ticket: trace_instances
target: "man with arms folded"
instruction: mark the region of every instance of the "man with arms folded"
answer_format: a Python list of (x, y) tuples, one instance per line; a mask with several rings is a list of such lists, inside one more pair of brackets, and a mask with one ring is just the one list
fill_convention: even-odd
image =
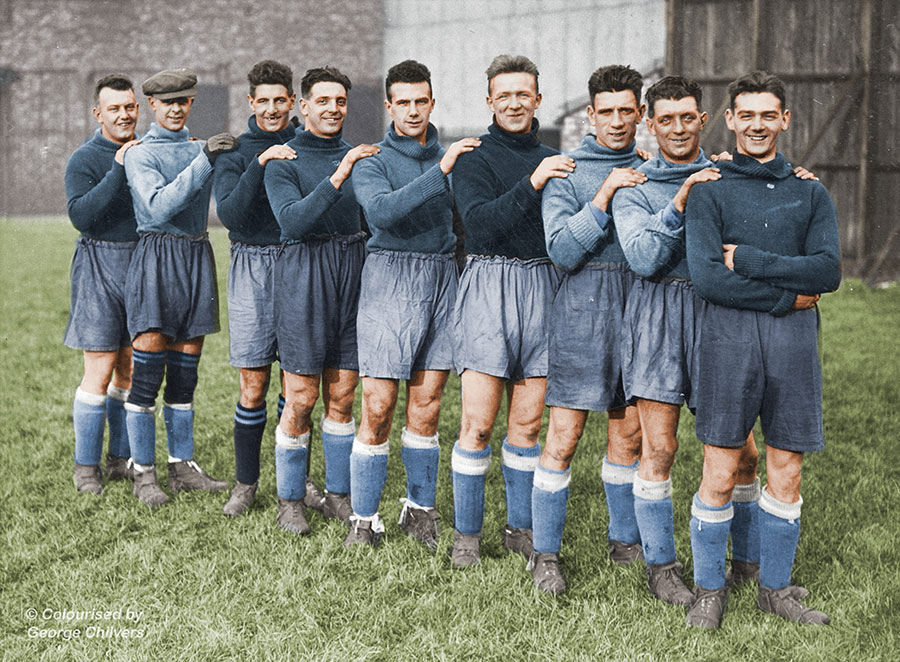
[(348, 523), (351, 513), (349, 464), (355, 429), (352, 408), (358, 376), (356, 325), (360, 274), (365, 256), (364, 238), (361, 232), (361, 212), (349, 180), (354, 163), (379, 151), (372, 145), (351, 146), (340, 137), (348, 109), (347, 96), (352, 84), (337, 68), (327, 67), (308, 70), (301, 81), (300, 109), (307, 123), (286, 146), (295, 151), (297, 159), (271, 161), (265, 169), (265, 188), (285, 245), (275, 264), (276, 337), (284, 379), (285, 407), (276, 430), (275, 458), (278, 499), (278, 522), (281, 527), (296, 534), (309, 534), (304, 505), (312, 411), (319, 395), (319, 382), (323, 384), (322, 440), (325, 463), (325, 486), (324, 515)]
[[(247, 76), (251, 87), (248, 99), (253, 115), (248, 119), (249, 130), (240, 136), (238, 149), (221, 156), (217, 161), (214, 178), (217, 214), (229, 231), (232, 249), (228, 286), (228, 305), (231, 364), (240, 369), (240, 400), (236, 406), (234, 420), (234, 440), (236, 471), (236, 483), (222, 511), (230, 516), (245, 513), (257, 490), (259, 473), (261, 443), (267, 420), (266, 400), (272, 364), (277, 356), (275, 316), (274, 265), (281, 248), (280, 229), (268, 203), (263, 178), (266, 164), (273, 160), (294, 159), (297, 153), (285, 143), (295, 136), (290, 114), (295, 102), (292, 71), (287, 65), (271, 60), (265, 60), (255, 64)], [(307, 505), (321, 508), (322, 496), (308, 479), (305, 500)], [(279, 396), (279, 416), (285, 401)]]
[(490, 436), (506, 389), (508, 401), (507, 435), (502, 450), (508, 520), (503, 532), (503, 546), (530, 559), (532, 552), (532, 481), (540, 452), (538, 441), (542, 420), (547, 369), (547, 331), (549, 311), (559, 278), (546, 253), (541, 216), (541, 191), (550, 179), (571, 173), (575, 162), (540, 143), (535, 112), (541, 103), (536, 65), (524, 56), (498, 55), (487, 68), (488, 94), (486, 101), (495, 118), (479, 148), (461, 156), (453, 172), (453, 190), (465, 227), (466, 266), (461, 278), (453, 317), (454, 362), (462, 382), (462, 417), (460, 435), (452, 454), (455, 529), (451, 563), (456, 567), (478, 564), (484, 512), (484, 480), (490, 465)]
[(139, 109), (130, 79), (113, 73), (100, 79), (95, 86), (93, 114), (99, 125), (93, 136), (79, 147), (68, 160), (65, 178), (69, 218), (80, 234), (72, 264), (70, 316), (64, 339), (66, 346), (84, 350), (84, 374), (74, 398), (73, 419), (75, 436), (74, 481), (77, 490), (100, 494), (102, 490), (100, 466), (105, 421), (109, 428), (109, 444), (106, 460), (106, 477), (113, 480), (130, 476), (127, 464), (130, 452), (125, 422), (124, 404), (131, 385), (131, 346), (126, 323), (124, 281), (130, 259), (138, 238), (132, 202), (123, 164), (125, 152), (137, 143), (135, 132)]
[(212, 251), (206, 232), (213, 165), (218, 154), (235, 147), (235, 139), (228, 134), (219, 134), (204, 142), (191, 139), (185, 126), (195, 97), (196, 74), (186, 69), (164, 70), (144, 81), (142, 87), (155, 118), (141, 144), (126, 152), (125, 167), (132, 194), (140, 239), (130, 263), (126, 283), (128, 326), (134, 349), (134, 372), (131, 391), (125, 407), (134, 469), (134, 495), (150, 507), (163, 504), (169, 499), (158, 486), (155, 471), (155, 401), (165, 374), (164, 411), (169, 457), (169, 486), (175, 493), (183, 489), (224, 490), (228, 483), (210, 478), (194, 460), (194, 422), (193, 399), (204, 336), (219, 330), (216, 277)]
[(690, 276), (698, 294), (709, 302), (703, 313), (703, 329), (699, 344), (699, 382), (697, 405), (697, 435), (705, 445), (702, 482), (693, 502), (691, 524), (695, 598), (686, 618), (689, 626), (715, 628), (720, 625), (727, 601), (725, 570), (727, 540), (735, 512), (733, 496), (747, 436), (759, 416), (766, 439), (767, 484), (759, 496), (758, 519), (760, 546), (759, 608), (796, 622), (819, 625), (830, 622), (826, 614), (803, 606), (802, 595), (789, 582), (799, 536), (802, 499), (799, 493), (803, 453), (824, 448), (821, 373), (817, 351), (818, 315), (814, 305), (820, 293), (835, 290), (840, 283), (839, 240), (834, 204), (819, 182), (798, 180), (776, 146), (779, 134), (791, 124), (782, 80), (762, 72), (753, 72), (729, 84), (730, 107), (726, 111), (726, 123), (736, 137), (737, 152), (732, 162), (720, 162), (721, 181), (698, 184), (691, 190), (686, 213), (686, 246)]
[[(613, 223), (611, 202), (617, 189), (639, 185), (646, 177), (634, 169), (643, 161), (635, 149), (635, 133), (645, 110), (641, 100), (642, 76), (628, 66), (614, 65), (595, 70), (589, 81), (588, 118), (596, 133), (586, 135), (580, 147), (569, 154), (576, 164), (574, 174), (548, 182), (543, 199), (543, 218), (549, 256), (566, 273), (553, 304), (550, 326), (550, 360), (547, 401), (551, 408), (546, 444), (535, 475), (533, 498), (535, 554), (530, 567), (537, 587), (556, 595), (567, 588), (558, 563), (567, 505), (570, 464), (590, 411), (609, 411), (608, 446), (601, 470), (609, 514), (608, 543), (611, 560), (627, 564), (641, 557), (640, 537), (635, 520), (631, 481), (637, 469), (641, 432), (636, 409), (626, 405), (621, 382), (620, 341), (625, 300), (634, 278), (625, 261)], [(669, 598), (673, 587), (682, 586), (676, 567), (660, 569), (652, 581)]]
[(360, 370), (363, 383), (362, 419), (351, 457), (351, 492), (354, 512), (345, 545), (376, 544), (384, 528), (377, 512), (386, 477), (390, 431), (400, 380), (407, 380), (406, 424), (401, 433), (402, 455), (407, 477), (407, 493), (399, 523), (410, 536), (434, 550), (439, 534), (435, 501), (439, 454), (438, 424), (442, 392), (452, 365), (450, 319), (457, 290), (457, 268), (454, 258), (455, 238), (452, 228), (453, 201), (450, 189), (450, 175), (459, 155), (480, 145), (479, 139), (467, 138), (453, 144), (446, 152), (439, 144), (437, 130), (428, 120), (434, 107), (429, 70), (422, 64), (408, 59), (389, 69), (385, 82), (386, 108), (392, 120), (378, 154), (357, 164), (351, 178), (372, 235), (367, 244), (369, 252), (362, 275), (361, 298), (357, 323)]

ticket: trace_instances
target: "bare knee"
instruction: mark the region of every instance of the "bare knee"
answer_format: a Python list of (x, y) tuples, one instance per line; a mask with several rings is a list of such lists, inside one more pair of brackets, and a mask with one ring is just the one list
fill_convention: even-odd
[(672, 435), (644, 439), (641, 452), (640, 473), (641, 477), (647, 480), (664, 481), (668, 479), (673, 465), (678, 446), (676, 438)]
[(241, 369), (240, 374), (240, 401), (242, 406), (249, 409), (254, 409), (264, 404), (269, 384), (269, 368), (268, 367), (260, 369)]
[(436, 433), (439, 420), (441, 400), (441, 393), (422, 393), (408, 399), (406, 414), (406, 426), (411, 432), (427, 436), (432, 436)]
[(640, 457), (642, 438), (640, 422), (636, 407), (629, 406), (623, 408), (612, 410), (608, 413), (609, 417), (607, 457), (615, 464), (631, 465)]

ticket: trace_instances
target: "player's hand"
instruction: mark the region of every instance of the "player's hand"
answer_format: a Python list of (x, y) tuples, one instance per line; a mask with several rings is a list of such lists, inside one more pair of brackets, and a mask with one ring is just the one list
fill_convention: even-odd
[(647, 178), (645, 174), (629, 167), (627, 168), (616, 168), (612, 170), (598, 190), (593, 199), (592, 202), (596, 207), (606, 212), (609, 204), (616, 190), (623, 187), (633, 187), (645, 182)]
[(566, 178), (575, 168), (575, 161), (567, 156), (561, 154), (547, 157), (542, 160), (531, 174), (530, 181), (533, 188), (537, 191), (541, 190), (551, 178)]
[(734, 255), (737, 245), (733, 244), (723, 244), (724, 258), (725, 266), (730, 270), (734, 271)]
[(369, 157), (379, 153), (380, 149), (378, 146), (369, 144), (360, 144), (350, 150), (346, 153), (335, 171), (330, 178), (331, 182), (336, 189), (339, 189), (342, 183), (350, 176), (354, 164), (361, 159)]
[(694, 184), (711, 181), (715, 181), (721, 178), (721, 173), (718, 168), (710, 167), (694, 173), (688, 177), (679, 189), (673, 199), (673, 205), (680, 213), (685, 213), (687, 200), (691, 189)]
[(125, 164), (124, 163), (124, 156), (127, 151), (132, 147), (141, 143), (140, 139), (134, 139), (121, 145), (117, 150), (114, 157), (115, 161), (121, 165)]
[(713, 154), (709, 155), (709, 159), (714, 162), (723, 161), (733, 161), (733, 154), (727, 151), (723, 151), (718, 154)]
[(644, 161), (649, 161), (653, 156), (650, 152), (639, 147), (635, 147), (635, 151), (638, 156)]
[(819, 181), (819, 178), (813, 173), (805, 168), (801, 166), (797, 166), (792, 171), (795, 176), (803, 180), (808, 180)]
[(268, 161), (273, 160), (291, 160), (296, 159), (296, 152), (290, 147), (286, 145), (273, 145), (258, 155), (257, 160), (261, 166), (265, 166)]
[(459, 155), (463, 153), (469, 152), (481, 145), (480, 139), (473, 137), (468, 137), (452, 143), (440, 160), (440, 169), (445, 175), (451, 172)]
[(234, 150), (238, 144), (238, 139), (229, 133), (221, 133), (210, 137), (206, 142), (204, 148), (204, 152), (207, 156), (211, 164), (214, 164), (216, 158), (220, 154)]
[(792, 307), (795, 310), (804, 310), (813, 308), (820, 297), (820, 294), (806, 295), (798, 294), (796, 297)]

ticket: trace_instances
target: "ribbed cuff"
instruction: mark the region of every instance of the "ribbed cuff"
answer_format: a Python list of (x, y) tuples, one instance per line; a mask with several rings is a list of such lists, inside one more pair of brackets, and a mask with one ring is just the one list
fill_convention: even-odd
[(735, 273), (750, 278), (759, 278), (765, 276), (766, 267), (768, 260), (765, 253), (752, 246), (746, 245), (740, 245), (734, 252), (733, 256)]
[(590, 211), (591, 215), (601, 230), (605, 232), (611, 217), (604, 211), (595, 206), (589, 201), (585, 206), (586, 209)]
[(679, 211), (675, 208), (674, 204), (671, 200), (664, 209), (661, 218), (662, 222), (666, 228), (672, 231), (678, 231), (683, 229), (685, 218), (685, 214)]
[(782, 295), (780, 299), (770, 311), (770, 314), (777, 316), (781, 316), (787, 314), (792, 308), (797, 294), (786, 290)]
[(593, 251), (599, 242), (606, 234), (595, 220), (592, 212), (588, 209), (590, 202), (578, 212), (569, 218), (566, 225), (569, 230), (578, 244), (588, 252)]
[(448, 179), (441, 169), (438, 163), (424, 173), (420, 177), (418, 182), (422, 195), (425, 200), (444, 194), (448, 191)]

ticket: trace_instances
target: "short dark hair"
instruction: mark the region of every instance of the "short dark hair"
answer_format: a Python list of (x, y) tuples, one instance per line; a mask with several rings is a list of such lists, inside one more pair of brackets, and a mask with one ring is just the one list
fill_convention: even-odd
[(255, 91), (257, 86), (266, 84), (279, 85), (283, 85), (286, 89), (289, 96), (293, 95), (293, 74), (292, 70), (288, 65), (272, 60), (264, 60), (255, 64), (250, 71), (247, 76), (250, 87), (249, 93), (251, 97), (255, 97)]
[(505, 73), (524, 73), (531, 74), (535, 80), (535, 93), (539, 92), (538, 82), (539, 72), (536, 66), (528, 57), (520, 55), (514, 56), (506, 54), (502, 54), (495, 57), (485, 72), (487, 76), (488, 84), (488, 95), (491, 95), (491, 80), (498, 75)]
[(308, 98), (314, 85), (321, 82), (333, 82), (341, 84), (348, 93), (351, 88), (351, 80), (336, 67), (326, 66), (325, 67), (311, 68), (306, 72), (301, 81), (301, 97)]
[(762, 93), (767, 92), (776, 96), (780, 101), (782, 110), (786, 109), (786, 95), (784, 82), (776, 76), (763, 71), (758, 70), (742, 76), (731, 82), (727, 89), (730, 99), (730, 107), (733, 111), (737, 96), (744, 93)]
[(640, 105), (643, 82), (642, 75), (628, 65), (610, 65), (596, 69), (590, 77), (588, 84), (590, 105), (592, 105), (596, 94), (604, 92), (632, 91), (637, 104)]
[(388, 70), (385, 80), (385, 92), (387, 100), (391, 101), (390, 87), (395, 83), (419, 83), (424, 82), (428, 83), (430, 96), (432, 93), (431, 78), (429, 69), (425, 65), (413, 60), (409, 59), (395, 65)]
[(699, 111), (702, 101), (702, 88), (696, 81), (680, 76), (665, 76), (651, 86), (646, 93), (646, 102), (648, 109), (648, 116), (652, 118), (655, 113), (654, 103), (659, 100), (678, 100), (689, 97), (694, 97)]
[(110, 74), (99, 79), (95, 86), (93, 94), (93, 101), (95, 106), (99, 104), (99, 97), (100, 91), (104, 88), (108, 88), (119, 91), (133, 90), (133, 83), (128, 77), (122, 74)]

